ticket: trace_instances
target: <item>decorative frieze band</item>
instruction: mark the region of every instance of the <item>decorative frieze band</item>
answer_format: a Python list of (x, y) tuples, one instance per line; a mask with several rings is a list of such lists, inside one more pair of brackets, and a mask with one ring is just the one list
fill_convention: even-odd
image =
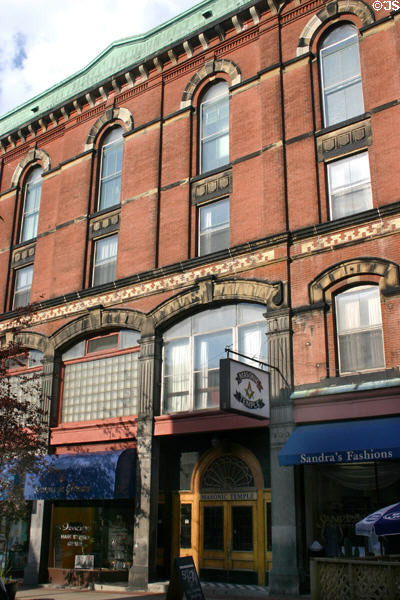
[(12, 260), (12, 267), (20, 267), (26, 264), (32, 263), (34, 261), (35, 251), (35, 243), (15, 250), (13, 251)]
[(208, 201), (223, 195), (226, 195), (232, 193), (232, 169), (219, 174), (202, 179), (192, 184), (192, 203), (195, 204)]
[(90, 222), (89, 230), (89, 234), (90, 240), (101, 236), (106, 235), (119, 230), (120, 224), (120, 208), (118, 210), (108, 214), (97, 217), (93, 217)]
[(370, 119), (367, 119), (362, 122), (359, 122), (323, 135), (317, 138), (317, 145), (318, 161), (322, 162), (349, 152), (363, 148), (372, 144), (372, 132)]

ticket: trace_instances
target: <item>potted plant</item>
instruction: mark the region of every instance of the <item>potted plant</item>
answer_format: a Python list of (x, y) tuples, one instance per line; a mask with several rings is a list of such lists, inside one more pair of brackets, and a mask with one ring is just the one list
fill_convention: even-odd
[(18, 585), (18, 581), (12, 577), (10, 567), (4, 567), (0, 569), (0, 586), (1, 596), (5, 596), (6, 592), (8, 600), (15, 600)]

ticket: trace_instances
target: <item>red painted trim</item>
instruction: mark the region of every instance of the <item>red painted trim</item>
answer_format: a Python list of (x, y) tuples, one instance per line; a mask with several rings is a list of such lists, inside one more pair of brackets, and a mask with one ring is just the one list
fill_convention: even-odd
[(131, 443), (136, 440), (137, 430), (137, 416), (125, 417), (68, 423), (64, 423), (58, 427), (51, 428), (50, 437), (50, 444), (54, 446), (69, 445), (100, 443), (112, 443), (113, 445), (118, 441), (122, 444), (131, 439)]
[(269, 427), (269, 420), (260, 420), (231, 413), (206, 410), (208, 411), (196, 411), (171, 415), (163, 415), (155, 417), (154, 432), (154, 436), (176, 435), (235, 429), (264, 428)]
[(376, 391), (374, 396), (355, 394), (347, 396), (343, 395), (324, 396), (307, 399), (296, 400), (294, 411), (294, 418), (296, 423), (302, 423), (356, 419), (398, 414), (400, 402), (400, 393), (393, 393), (393, 388), (388, 395), (384, 396), (382, 392), (389, 390)]

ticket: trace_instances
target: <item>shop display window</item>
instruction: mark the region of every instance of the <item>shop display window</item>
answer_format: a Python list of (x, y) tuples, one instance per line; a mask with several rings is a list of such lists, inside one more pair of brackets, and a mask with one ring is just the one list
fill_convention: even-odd
[(132, 566), (133, 543), (133, 508), (131, 503), (120, 501), (104, 501), (84, 504), (70, 503), (66, 504), (58, 503), (53, 506), (50, 557), (49, 562), (49, 567), (63, 569), (86, 568), (117, 570), (127, 570)]

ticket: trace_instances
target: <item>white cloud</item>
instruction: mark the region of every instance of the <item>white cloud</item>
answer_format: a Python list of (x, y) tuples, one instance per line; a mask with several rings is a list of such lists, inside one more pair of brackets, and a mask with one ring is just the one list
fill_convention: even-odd
[(57, 0), (1, 0), (2, 25), (0, 29), (0, 114), (3, 114), (79, 70), (89, 63), (111, 43), (116, 40), (145, 32), (196, 4), (196, 0), (71, 0), (64, 2)]

